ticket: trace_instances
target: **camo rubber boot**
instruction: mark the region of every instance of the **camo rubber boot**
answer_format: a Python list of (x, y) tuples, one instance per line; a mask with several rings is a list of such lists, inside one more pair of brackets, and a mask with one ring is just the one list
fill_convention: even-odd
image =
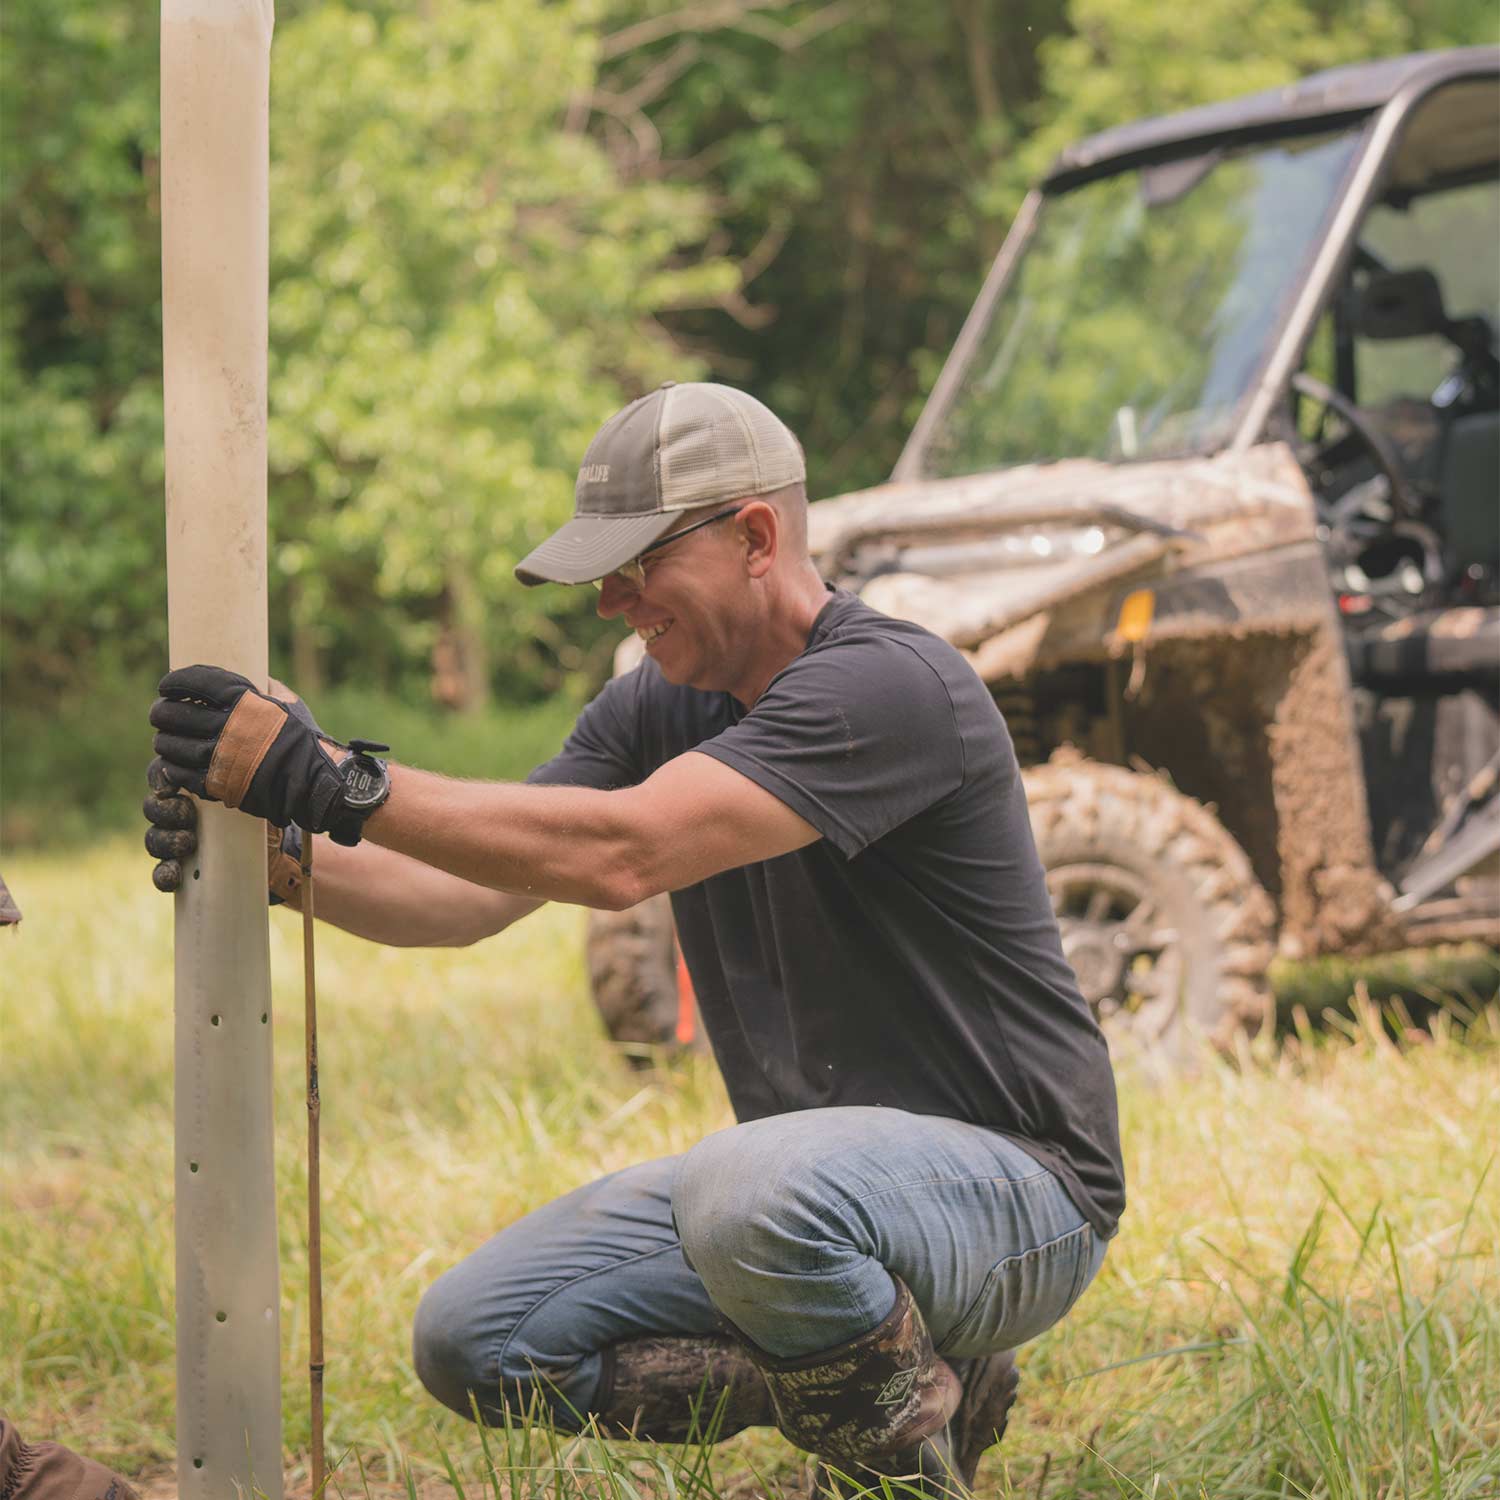
[(948, 1428), (954, 1468), (966, 1486), (972, 1487), (981, 1454), (1002, 1441), (1017, 1393), (1020, 1379), (1013, 1352), (1003, 1351), (995, 1354), (962, 1361), (957, 1366), (963, 1386), (963, 1395)]
[(946, 1428), (911, 1449), (869, 1461), (818, 1465), (811, 1492), (813, 1497), (861, 1495), (877, 1491), (881, 1478), (902, 1480), (901, 1494), (944, 1500), (972, 1500), (975, 1477), (982, 1453), (1002, 1440), (1020, 1380), (1012, 1352), (1006, 1351), (994, 1355), (953, 1362), (962, 1385), (962, 1396)]
[(813, 1355), (782, 1359), (752, 1349), (752, 1356), (766, 1379), (780, 1430), (796, 1445), (833, 1462), (862, 1460), (913, 1449), (933, 1434), (942, 1434), (963, 1393), (958, 1376), (934, 1351), (930, 1335), (908, 1288), (895, 1277), (896, 1303), (880, 1325), (854, 1341)]
[(809, 1495), (810, 1500), (845, 1500), (849, 1497), (872, 1500), (884, 1495), (883, 1480), (893, 1481), (892, 1493), (904, 1500), (973, 1500), (970, 1492), (955, 1476), (955, 1466), (945, 1433), (939, 1433), (911, 1449), (863, 1461), (851, 1459), (819, 1461), (815, 1467)]
[(596, 1404), (601, 1428), (608, 1433), (660, 1442), (719, 1441), (752, 1426), (775, 1426), (776, 1416), (763, 1375), (738, 1341), (723, 1335), (680, 1336), (647, 1336), (614, 1344), (603, 1351), (604, 1371)]

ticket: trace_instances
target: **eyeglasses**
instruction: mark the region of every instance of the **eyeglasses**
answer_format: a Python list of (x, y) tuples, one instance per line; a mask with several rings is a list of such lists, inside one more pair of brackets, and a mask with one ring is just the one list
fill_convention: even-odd
[(645, 587), (646, 575), (642, 560), (649, 554), (689, 534), (727, 518), (737, 516), (744, 507), (736, 507), (718, 513), (668, 534), (647, 546), (633, 558), (603, 577), (592, 581), (596, 589), (602, 590), (608, 578), (617, 576), (629, 588), (638, 593)]

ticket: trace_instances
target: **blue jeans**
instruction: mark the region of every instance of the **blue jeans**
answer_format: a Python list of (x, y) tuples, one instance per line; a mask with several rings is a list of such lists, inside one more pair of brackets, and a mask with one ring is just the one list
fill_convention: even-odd
[(1100, 1268), (1106, 1248), (1052, 1174), (1013, 1142), (983, 1127), (886, 1108), (844, 1107), (790, 1113), (735, 1126), (710, 1136), (687, 1153), (628, 1168), (571, 1192), (509, 1226), (435, 1282), (420, 1303), (414, 1329), (414, 1365), (427, 1390), (450, 1408), (471, 1416), (470, 1391), (488, 1420), (498, 1420), (504, 1400), (522, 1409), (539, 1388), (559, 1425), (571, 1428), (595, 1407), (604, 1347), (644, 1335), (720, 1333), (726, 1318), (763, 1349), (782, 1358), (815, 1353), (852, 1340), (880, 1323), (895, 1303), (894, 1274), (909, 1286), (941, 1353), (958, 1359), (1013, 1348), (1047, 1329), (1068, 1311)]

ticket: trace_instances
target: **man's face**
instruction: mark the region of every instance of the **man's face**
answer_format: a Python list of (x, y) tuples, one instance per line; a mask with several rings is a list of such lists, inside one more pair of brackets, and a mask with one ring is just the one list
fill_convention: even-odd
[[(669, 682), (709, 690), (726, 690), (736, 682), (744, 661), (746, 632), (738, 627), (743, 623), (749, 592), (742, 545), (732, 515), (717, 524), (707, 526), (678, 541), (667, 538), (640, 559), (645, 581), (638, 587), (617, 572), (602, 580), (598, 612), (605, 620), (621, 616), (636, 633)], [(688, 514), (678, 531), (701, 518)]]

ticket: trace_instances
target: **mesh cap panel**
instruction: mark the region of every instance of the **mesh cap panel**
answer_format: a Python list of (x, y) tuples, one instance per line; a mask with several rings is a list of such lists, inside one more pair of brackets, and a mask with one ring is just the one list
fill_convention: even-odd
[(770, 492), (805, 478), (802, 450), (790, 432), (765, 406), (747, 394), (719, 385), (699, 383), (666, 388), (660, 429), (659, 476), (662, 507), (673, 511)]

